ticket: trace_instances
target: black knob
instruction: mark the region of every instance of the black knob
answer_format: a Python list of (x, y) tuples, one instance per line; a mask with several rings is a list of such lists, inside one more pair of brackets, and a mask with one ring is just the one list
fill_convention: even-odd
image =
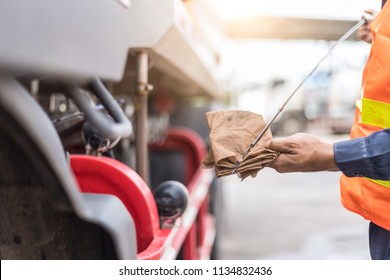
[(160, 217), (176, 217), (181, 215), (185, 210), (188, 204), (189, 193), (186, 187), (181, 183), (173, 180), (164, 182), (157, 186), (153, 192), (157, 206)]

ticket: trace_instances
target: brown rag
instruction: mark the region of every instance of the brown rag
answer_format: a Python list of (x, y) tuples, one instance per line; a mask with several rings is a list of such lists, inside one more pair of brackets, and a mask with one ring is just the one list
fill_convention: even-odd
[[(202, 163), (203, 168), (215, 168), (216, 176), (218, 177), (230, 175), (238, 162), (251, 144), (266, 124), (262, 116), (251, 112), (238, 110), (231, 110), (227, 111), (218, 111), (205, 113), (210, 131), (210, 149), (209, 153)], [(277, 156), (277, 152), (269, 149), (265, 148), (266, 143), (272, 139), (272, 132), (268, 129), (261, 139), (252, 149), (241, 164), (237, 171), (237, 175), (243, 180), (249, 176), (255, 177), (260, 170), (266, 165), (274, 160)]]

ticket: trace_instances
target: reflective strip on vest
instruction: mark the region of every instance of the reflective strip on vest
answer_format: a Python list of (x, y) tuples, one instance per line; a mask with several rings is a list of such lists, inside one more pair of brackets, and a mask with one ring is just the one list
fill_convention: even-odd
[(389, 128), (390, 126), (390, 104), (378, 101), (365, 98), (363, 98), (362, 101), (362, 123), (370, 125), (373, 125), (382, 128)]
[(365, 179), (366, 179), (382, 186), (388, 188), (390, 188), (390, 181), (379, 180), (375, 180), (368, 178), (365, 177)]
[[(366, 98), (362, 98), (361, 103), (360, 102), (356, 104), (360, 110), (362, 114), (362, 123), (364, 124), (373, 125), (382, 128), (390, 128), (390, 104), (370, 99)], [(375, 180), (367, 178), (365, 178), (386, 188), (390, 188), (390, 181), (379, 180)]]

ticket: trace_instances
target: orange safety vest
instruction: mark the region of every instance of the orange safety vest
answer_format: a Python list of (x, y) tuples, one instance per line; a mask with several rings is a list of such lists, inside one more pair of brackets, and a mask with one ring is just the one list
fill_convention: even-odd
[[(357, 102), (357, 106), (355, 120), (351, 130), (351, 138), (364, 137), (376, 131), (390, 127), (390, 3), (386, 3), (378, 15), (370, 25), (373, 37), (371, 51), (363, 73), (363, 79), (362, 86), (363, 94), (362, 99)], [(344, 207), (354, 212), (384, 228), (390, 231), (390, 181), (373, 180), (362, 177), (357, 177), (349, 178), (342, 174), (340, 181), (341, 189), (341, 197)]]

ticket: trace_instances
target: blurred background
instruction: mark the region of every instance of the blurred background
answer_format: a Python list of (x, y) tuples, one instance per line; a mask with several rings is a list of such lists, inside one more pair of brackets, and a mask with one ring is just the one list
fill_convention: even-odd
[[(231, 1), (227, 0), (209, 0), (209, 4), (224, 29), (224, 36), (219, 45), (220, 55), (219, 74), (228, 97), (227, 106), (232, 109), (248, 110), (263, 115), (268, 121), (284, 101), (329, 49), (349, 28), (359, 20), (365, 9), (380, 9), (380, 1), (374, 0), (337, 0), (298, 1), (280, 0), (276, 1), (258, 0)], [(225, 259), (369, 259), (367, 234), (368, 222), (343, 208), (340, 201), (338, 172), (279, 174), (267, 168), (258, 173), (257, 178), (248, 178), (244, 181), (232, 176), (221, 179), (223, 202), (220, 243), (220, 258)], [(370, 44), (360, 41), (355, 34), (338, 46), (301, 88), (272, 126), (274, 137), (280, 137), (299, 132), (312, 133), (329, 142), (346, 139), (354, 116), (355, 100), (359, 97), (362, 71), (369, 52)]]
[[(5, 101), (18, 95), (6, 94), (0, 100), (0, 120), (14, 119), (21, 126), (19, 131), (33, 131), (37, 137), (21, 137), (11, 121), (0, 122), (0, 161), (3, 173), (0, 184), (11, 188), (10, 198), (1, 195), (0, 227), (10, 230), (1, 231), (0, 258), (58, 258), (70, 259), (81, 254), (80, 258), (112, 258), (103, 241), (106, 237), (91, 228), (102, 249), (78, 226), (79, 218), (69, 221), (68, 208), (62, 206), (59, 198), (47, 203), (52, 180), (37, 181), (34, 166), (41, 168), (46, 179), (48, 166), (58, 166), (52, 174), (55, 186), (62, 186), (62, 176), (70, 181), (63, 186), (81, 195), (62, 155), (52, 156), (59, 151), (52, 143), (64, 148), (72, 159), (78, 154), (110, 157), (123, 163), (141, 177), (142, 188), (154, 191), (165, 181), (178, 181), (189, 188), (193, 205), (183, 212), (187, 199), (180, 184), (169, 182), (167, 187), (182, 194), (182, 208), (176, 206), (176, 197), (167, 203), (174, 211), (165, 216), (164, 199), (151, 200), (148, 192), (142, 193), (149, 203), (128, 202), (136, 208), (132, 213), (136, 222), (147, 222), (137, 228), (138, 246), (123, 247), (146, 258), (150, 258), (149, 244), (155, 251), (154, 258), (205, 259), (368, 259), (368, 222), (344, 209), (340, 202), (338, 172), (279, 174), (268, 168), (261, 170), (255, 178), (248, 178), (243, 181), (234, 176), (216, 179), (212, 171), (200, 168), (209, 144), (209, 133), (205, 113), (214, 110), (245, 110), (260, 114), (269, 121), (288, 97), (324, 56), (335, 42), (360, 20), (365, 9), (380, 9), (381, 0), (136, 0), (95, 1), (91, 0), (55, 1), (45, 0), (25, 2), (2, 0), (0, 4), (0, 38), (0, 65), (3, 72), (18, 78), (16, 91), (30, 98), (24, 91), (28, 91), (41, 107), (31, 108), (31, 115), (43, 109), (50, 119), (46, 127), (53, 129), (52, 136), (39, 126), (34, 126), (38, 119), (25, 117), (24, 103), (15, 99), (15, 107), (11, 110)], [(355, 101), (360, 95), (362, 72), (370, 51), (370, 45), (360, 40), (354, 34), (338, 45), (289, 102), (271, 128), (274, 137), (283, 137), (299, 132), (309, 132), (329, 142), (347, 139), (354, 115)], [(111, 122), (93, 122), (93, 116), (105, 112), (108, 106), (101, 106), (101, 91), (108, 99), (112, 94), (117, 102), (111, 104), (123, 118), (127, 131), (120, 133), (111, 133)], [(169, 235), (151, 230), (163, 225), (173, 229)], [(95, 166), (97, 174), (118, 177)], [(154, 203), (160, 200), (160, 215), (157, 220)], [(177, 231), (174, 221), (182, 214), (184, 218)], [(97, 108), (88, 115), (83, 112), (95, 103)], [(87, 87), (89, 99), (78, 99)], [(34, 194), (19, 191), (20, 183)], [(9, 85), (0, 79), (0, 89)], [(140, 192), (141, 187), (134, 183), (133, 189)], [(13, 232), (20, 227), (21, 236)], [(143, 217), (149, 213), (150, 223)], [(8, 195), (8, 188), (0, 188)], [(118, 236), (124, 232), (118, 227)]]

